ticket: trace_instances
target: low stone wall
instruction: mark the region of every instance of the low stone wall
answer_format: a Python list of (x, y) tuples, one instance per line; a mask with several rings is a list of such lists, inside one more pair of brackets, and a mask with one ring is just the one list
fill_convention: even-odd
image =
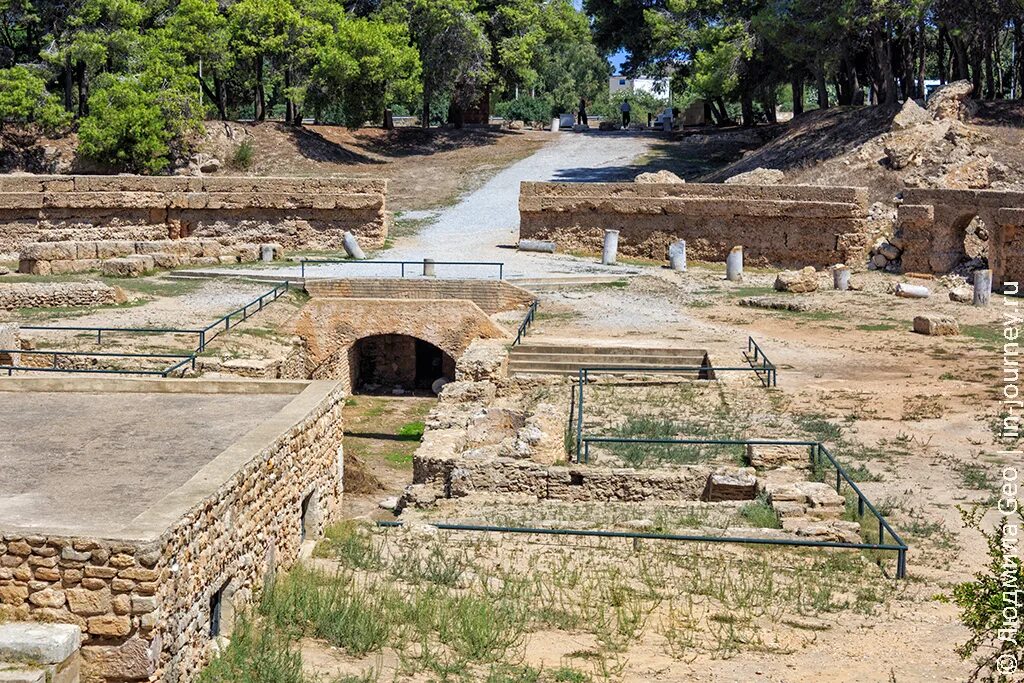
[(120, 288), (112, 287), (97, 281), (88, 282), (46, 283), (17, 282), (9, 283), (0, 283), (0, 310), (10, 310), (24, 308), (45, 308), (111, 305), (126, 302), (125, 294)]
[[(196, 681), (211, 653), (210, 604), (220, 601), (223, 632), (229, 633), (234, 613), (248, 603), (278, 567), (289, 567), (297, 558), (304, 537), (317, 537), (326, 521), (337, 518), (341, 494), (343, 385), (336, 382), (313, 382), (281, 411), (205, 466), (191, 480), (134, 520), (117, 538), (74, 538), (4, 529), (0, 548), (0, 619), (56, 621), (76, 624), (83, 630), (83, 667), (88, 680), (187, 683)], [(94, 381), (97, 390), (152, 391), (160, 382), (103, 379)], [(180, 383), (174, 391), (214, 391), (218, 383)], [(264, 388), (293, 391), (294, 383), (267, 383)], [(78, 380), (78, 391), (88, 380)]]
[(319, 298), (339, 297), (344, 298), (414, 299), (419, 300), (448, 299), (462, 299), (472, 301), (488, 314), (514, 309), (521, 306), (527, 306), (536, 298), (529, 292), (504, 281), (459, 279), (455, 280), (372, 278), (348, 278), (350, 279), (306, 280), (305, 289), (312, 297)]
[(383, 246), (390, 221), (386, 206), (386, 179), (203, 177), (89, 176), (38, 176), (22, 175), (0, 177), (0, 252), (16, 252), (27, 242), (50, 242), (72, 240), (125, 240), (138, 241), (202, 237), (244, 242), (279, 242), (287, 247), (340, 248), (344, 231), (354, 232), (365, 249)]
[(981, 190), (941, 190), (909, 189), (904, 191), (904, 202), (898, 210), (897, 231), (904, 243), (902, 262), (904, 271), (944, 274), (950, 271), (967, 256), (964, 246), (965, 232), (976, 216), (984, 222), (989, 232), (988, 260), (993, 273), (994, 288), (1001, 289), (1005, 282), (1019, 282), (1024, 280), (1024, 192), (1012, 192)]
[[(524, 395), (536, 393), (538, 380), (521, 381), (508, 378), (508, 349), (488, 339), (474, 342), (457, 361), (456, 381), (444, 387), (437, 407), (429, 414), (422, 443), (414, 455), (414, 486), (408, 497), (413, 500), (423, 498), (417, 487), (431, 490), (441, 497), (460, 497), (478, 493), (524, 494), (541, 499), (592, 501), (700, 500), (715, 469), (711, 466), (688, 466), (665, 470), (645, 470), (569, 465), (563, 442), (568, 425), (567, 405), (543, 401), (531, 406), (524, 405)], [(570, 386), (564, 381), (547, 379), (543, 394), (569, 392)]]
[(744, 246), (746, 260), (753, 264), (793, 267), (813, 266), (821, 269), (839, 263), (858, 263), (864, 260), (870, 245), (867, 190), (863, 188), (798, 186), (750, 186), (715, 184), (573, 183), (523, 182), (520, 195), (520, 238), (554, 241), (561, 250), (601, 251), (604, 229), (620, 230), (619, 249), (622, 255), (664, 259), (670, 242), (685, 239), (689, 258), (707, 261), (723, 261), (733, 246)]
[[(178, 240), (131, 241), (125, 240), (42, 242), (27, 243), (20, 248), (18, 273), (46, 275), (99, 271), (104, 271), (113, 276), (138, 274), (158, 268), (169, 269), (185, 266), (208, 266), (260, 261), (262, 245), (272, 247), (275, 260), (283, 257), (283, 248), (277, 244), (263, 245), (250, 243), (222, 244), (215, 240), (182, 239)], [(137, 263), (136, 268), (127, 268), (131, 263)], [(129, 258), (130, 263), (119, 260)]]

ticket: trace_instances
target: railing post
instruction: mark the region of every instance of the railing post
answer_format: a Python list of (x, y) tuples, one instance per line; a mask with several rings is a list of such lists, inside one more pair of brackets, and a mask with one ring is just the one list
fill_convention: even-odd
[(102, 345), (102, 329), (97, 329), (97, 345)]
[(841, 494), (841, 473), (837, 465), (836, 472), (836, 492)]
[(579, 371), (578, 388), (577, 421), (576, 462), (579, 463), (581, 456), (582, 436), (584, 405), (584, 390), (583, 392), (585, 371), (582, 367)]
[(304, 259), (300, 261), (301, 274), (301, 278), (305, 281), (305, 261)]
[(401, 278), (403, 278), (404, 280), (405, 274), (405, 265), (404, 261), (400, 263), (401, 274)]
[(901, 548), (898, 552), (896, 579), (906, 579), (906, 562), (907, 548)]
[(584, 463), (589, 463), (589, 459), (590, 441), (588, 440), (584, 442)]
[(864, 514), (864, 499), (862, 495), (858, 495), (858, 516), (863, 518)]
[(884, 527), (884, 523), (879, 515), (879, 545), (884, 545), (884, 534), (885, 532)]
[(503, 280), (503, 263), (499, 263), (499, 280)]
[(206, 340), (206, 334), (205, 330), (200, 330), (199, 333), (200, 342), (199, 347), (199, 351), (202, 352), (205, 350)]

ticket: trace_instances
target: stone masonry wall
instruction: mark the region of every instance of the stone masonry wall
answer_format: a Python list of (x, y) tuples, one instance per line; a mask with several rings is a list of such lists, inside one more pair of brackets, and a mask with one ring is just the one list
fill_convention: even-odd
[(985, 223), (989, 233), (988, 260), (993, 273), (993, 285), (999, 290), (1004, 282), (1019, 282), (1024, 279), (1024, 193), (1014, 192), (975, 190), (939, 190), (909, 189), (904, 192), (904, 202), (898, 210), (897, 229), (905, 244), (902, 260), (904, 271), (944, 274), (955, 268), (966, 255), (964, 245), (965, 231), (976, 216)]
[(459, 279), (453, 280), (378, 278), (353, 278), (349, 279), (307, 280), (305, 286), (308, 293), (315, 298), (335, 297), (372, 299), (463, 299), (472, 301), (486, 313), (491, 314), (529, 305), (536, 298), (529, 292), (504, 281)]
[(10, 310), (22, 308), (42, 308), (111, 305), (126, 301), (124, 293), (120, 288), (112, 287), (97, 281), (88, 282), (46, 283), (16, 282), (10, 283), (0, 283), (0, 310)]
[(789, 267), (827, 267), (835, 264), (862, 262), (870, 246), (867, 193), (863, 188), (794, 186), (755, 186), (704, 184), (572, 183), (523, 182), (520, 195), (520, 238), (555, 241), (561, 250), (601, 251), (604, 229), (620, 230), (619, 250), (624, 255), (665, 259), (668, 245), (678, 239), (686, 240), (690, 259), (722, 262), (733, 246), (743, 246), (748, 263)]
[(249, 458), (233, 475), (181, 516), (169, 521), (151, 509), (132, 524), (137, 527), (170, 525), (151, 540), (116, 540), (5, 533), (0, 544), (0, 619), (72, 622), (83, 630), (84, 681), (152, 681), (189, 683), (196, 680), (211, 652), (209, 626), (211, 595), (223, 591), (225, 628), (229, 628), (232, 613), (250, 601), (276, 567), (287, 567), (297, 559), (302, 540), (301, 503), (315, 491), (315, 501), (307, 519), (307, 533), (318, 534), (326, 521), (336, 518), (341, 495), (342, 384), (331, 383), (333, 389), (296, 397), (306, 415)]
[(75, 240), (125, 240), (138, 241), (200, 237), (246, 242), (278, 242), (287, 247), (340, 248), (342, 233), (352, 231), (365, 249), (383, 246), (390, 220), (386, 207), (386, 179), (205, 177), (89, 176), (37, 176), (21, 175), (0, 177), (0, 253), (18, 251), (24, 243)]

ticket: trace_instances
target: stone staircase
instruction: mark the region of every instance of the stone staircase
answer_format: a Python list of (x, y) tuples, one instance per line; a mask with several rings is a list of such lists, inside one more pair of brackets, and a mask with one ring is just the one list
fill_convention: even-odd
[(581, 367), (626, 368), (700, 367), (708, 369), (680, 374), (696, 378), (713, 378), (713, 372), (706, 352), (698, 349), (668, 347), (634, 346), (604, 346), (576, 344), (569, 342), (527, 342), (516, 346), (511, 350), (509, 360), (509, 373), (519, 375), (577, 375)]

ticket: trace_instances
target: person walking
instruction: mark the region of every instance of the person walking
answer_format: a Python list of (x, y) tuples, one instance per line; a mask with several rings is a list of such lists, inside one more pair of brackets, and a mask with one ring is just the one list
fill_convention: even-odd
[(581, 97), (579, 104), (578, 119), (578, 125), (589, 126), (587, 114), (586, 110), (587, 102), (585, 97)]
[(631, 121), (631, 106), (627, 97), (625, 98), (620, 106), (620, 108), (622, 119), (622, 127), (624, 130), (628, 129)]

